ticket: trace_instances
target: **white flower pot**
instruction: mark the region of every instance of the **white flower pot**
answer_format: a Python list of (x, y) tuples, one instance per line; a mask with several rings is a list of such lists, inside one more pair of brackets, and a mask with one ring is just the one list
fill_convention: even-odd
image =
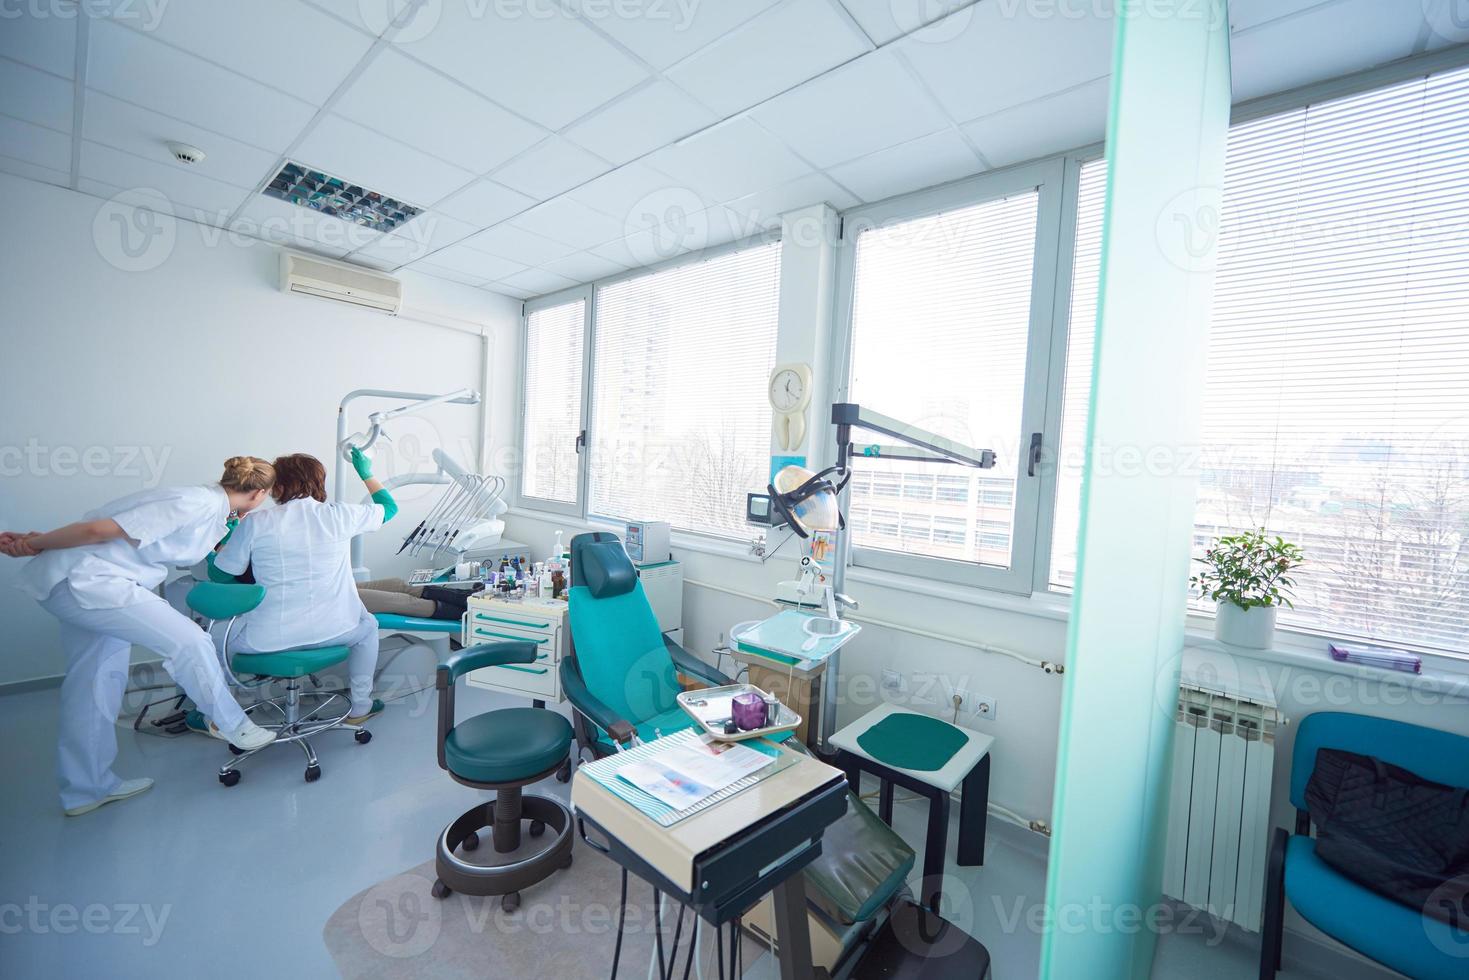
[(1216, 608), (1215, 637), (1221, 642), (1229, 645), (1254, 649), (1267, 649), (1272, 647), (1278, 612), (1278, 607), (1242, 607), (1230, 602), (1223, 602)]

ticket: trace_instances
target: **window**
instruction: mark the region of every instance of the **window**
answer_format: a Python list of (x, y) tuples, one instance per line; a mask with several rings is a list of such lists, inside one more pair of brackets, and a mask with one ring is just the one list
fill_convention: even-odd
[[(853, 534), (856, 564), (935, 575), (1014, 591), (1029, 592), (1036, 491), (1017, 492), (1021, 447), (1040, 420), (1027, 399), (1029, 379), (1043, 376), (1048, 347), (1030, 343), (1035, 321), (1049, 331), (1049, 310), (1033, 315), (1033, 295), (1049, 296), (1050, 261), (1038, 272), (1037, 255), (1045, 253), (1041, 223), (1052, 219), (1051, 190), (1059, 181), (1059, 168), (1025, 168), (986, 183), (983, 179), (958, 192), (969, 197), (916, 215), (889, 204), (861, 213), (849, 256), (850, 328), (847, 400), (972, 447), (995, 450), (998, 464), (990, 470), (961, 469), (945, 464), (861, 459), (856, 472), (873, 472), (872, 482), (852, 482), (852, 505), (895, 507), (893, 527), (874, 518)], [(995, 522), (1000, 532), (980, 532), (981, 521)], [(954, 563), (936, 570), (932, 558)]]
[[(1199, 474), (1196, 545), (1222, 533), (1262, 526), (1301, 543), (1310, 562), (1300, 570), (1295, 610), (1282, 610), (1282, 623), (1398, 644), (1469, 653), (1469, 278), (1469, 242), (1462, 230), (1469, 203), (1463, 160), (1469, 159), (1469, 70), (1457, 70), (1237, 125), (1230, 133)], [(1101, 163), (1084, 171), (1064, 429), (1076, 447), (1087, 406), (1096, 260), (1082, 261), (1100, 229), (1100, 204), (1086, 205), (1086, 188), (1100, 186)], [(1062, 479), (1057, 526), (1052, 582), (1068, 585), (1074, 560), (1076, 482)]]
[(769, 477), (771, 411), (765, 390), (775, 357), (781, 250), (776, 241), (610, 283), (597, 290), (594, 306), (594, 334), (590, 511), (605, 518), (666, 520), (681, 529), (729, 536), (746, 536), (745, 494), (765, 487)]
[(581, 425), (585, 300), (577, 300), (530, 310), (526, 314), (522, 426), (523, 463), (520, 496), (543, 502), (573, 506), (578, 503), (580, 479), (578, 441)]

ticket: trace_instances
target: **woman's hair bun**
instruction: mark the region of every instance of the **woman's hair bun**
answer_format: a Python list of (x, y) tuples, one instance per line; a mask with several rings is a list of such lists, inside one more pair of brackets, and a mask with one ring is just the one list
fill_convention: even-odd
[(235, 456), (227, 459), (224, 464), (224, 472), (219, 482), (224, 489), (242, 492), (270, 489), (275, 480), (275, 470), (269, 462), (260, 458), (249, 456)]

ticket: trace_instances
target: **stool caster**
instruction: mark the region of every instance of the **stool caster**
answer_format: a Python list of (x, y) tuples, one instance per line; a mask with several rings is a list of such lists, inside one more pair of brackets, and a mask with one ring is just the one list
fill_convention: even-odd
[(532, 820), (530, 824), (529, 831), (530, 837), (537, 838), (544, 834), (546, 828), (544, 822), (540, 820)]
[(239, 770), (229, 770), (219, 773), (219, 780), (225, 787), (231, 787), (240, 782), (241, 774)]
[(244, 754), (244, 750), (240, 749), (232, 743), (227, 743), (229, 751), (232, 755), (239, 756)]
[(569, 852), (560, 866), (561, 869), (567, 869), (571, 867), (573, 862), (573, 856)]
[(446, 898), (452, 893), (451, 889), (440, 880), (436, 879), (431, 888), (431, 894), (434, 898), (442, 900)]
[(466, 852), (471, 852), (477, 849), (480, 843), (479, 838), (477, 833), (470, 833), (461, 843), (461, 848)]
[(362, 744), (366, 744), (372, 740), (372, 733), (367, 730), (360, 730), (355, 733), (354, 738), (357, 743)]
[(565, 783), (571, 779), (572, 773), (572, 763), (570, 759), (556, 772), (555, 778), (558, 782)]
[(502, 910), (507, 913), (515, 912), (520, 907), (521, 901), (520, 893), (517, 891), (508, 893), (502, 896), (501, 901)]
[(304, 776), (306, 782), (315, 782), (321, 777), (321, 769), (319, 765), (311, 765), (306, 768)]

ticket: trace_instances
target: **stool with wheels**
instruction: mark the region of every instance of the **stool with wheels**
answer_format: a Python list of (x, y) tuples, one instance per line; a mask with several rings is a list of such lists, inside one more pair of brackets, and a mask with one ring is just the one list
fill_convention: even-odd
[[(467, 672), (485, 667), (535, 662), (536, 646), (527, 640), (484, 644), (450, 654), (438, 667), (436, 684), (439, 696), (438, 733), (438, 762), (458, 783), (495, 792), (495, 798), (472, 808), (453, 821), (439, 836), (435, 859), (437, 879), (431, 893), (441, 899), (453, 892), (481, 896), (500, 895), (503, 910), (512, 911), (520, 905), (520, 890), (541, 881), (572, 863), (572, 820), (569, 808), (557, 799), (523, 793), (524, 787), (556, 774), (568, 762), (573, 736), (571, 724), (557, 712), (531, 707), (493, 710), (455, 723), (455, 681)], [(539, 838), (549, 829), (554, 835), (548, 845), (532, 856), (501, 865), (487, 867), (466, 862), (455, 851), (473, 851), (481, 844), (481, 832), (488, 829), (496, 853), (509, 853), (520, 847), (522, 824), (528, 820), (530, 837)]]

